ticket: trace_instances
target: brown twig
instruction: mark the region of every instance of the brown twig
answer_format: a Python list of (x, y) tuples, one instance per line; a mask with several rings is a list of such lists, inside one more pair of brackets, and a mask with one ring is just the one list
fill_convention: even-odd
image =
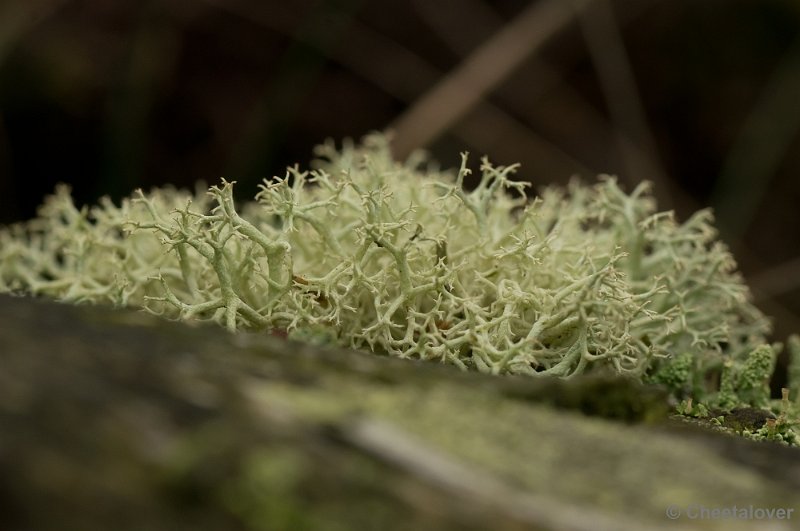
[[(532, 4), (498, 33), (482, 45), (424, 95), (404, 114), (399, 117), (391, 126), (395, 133), (393, 149), (397, 156), (402, 158), (416, 148), (426, 146), (467, 113), (489, 92), (502, 82), (527, 58), (573, 20), (574, 14), (570, 4), (556, 0), (544, 0)], [(578, 11), (590, 0), (576, 0), (575, 7)]]
[(646, 179), (654, 182), (659, 191), (659, 205), (669, 210), (674, 206), (668, 179), (659, 160), (655, 141), (648, 125), (645, 111), (637, 89), (635, 79), (612, 7), (607, 0), (597, 0), (581, 12), (579, 18), (583, 34), (611, 116), (623, 162), (628, 172), (638, 180)]
[[(425, 88), (433, 85), (443, 76), (441, 72), (426, 60), (400, 44), (356, 21), (350, 23), (346, 36), (336, 47), (320, 48), (316, 41), (291, 31), (299, 22), (294, 10), (273, 5), (267, 13), (242, 0), (203, 0), (209, 5), (248, 20), (263, 27), (303, 40), (304, 44), (314, 47), (320, 52), (396, 99), (408, 103), (415, 101)], [(591, 174), (596, 172), (565, 150), (532, 131), (529, 126), (488, 101), (477, 101), (471, 113), (463, 118), (459, 128), (452, 133), (462, 141), (501, 160), (520, 162), (528, 169), (540, 167), (547, 160), (556, 167), (550, 173), (561, 175), (578, 173)]]

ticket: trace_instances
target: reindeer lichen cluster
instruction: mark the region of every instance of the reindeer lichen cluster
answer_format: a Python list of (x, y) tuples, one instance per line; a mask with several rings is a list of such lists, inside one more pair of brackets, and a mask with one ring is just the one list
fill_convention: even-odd
[(728, 362), (747, 369), (749, 355), (764, 342), (769, 323), (748, 300), (748, 292), (726, 247), (716, 239), (710, 212), (702, 210), (681, 224), (669, 213), (657, 211), (646, 183), (626, 195), (612, 177), (590, 186), (573, 182), (567, 189), (552, 187), (527, 200), (528, 184), (510, 180), (517, 166), (497, 167), (482, 159), (478, 186), (468, 192), (463, 183), (469, 172), (466, 154), (458, 172), (424, 171), (420, 161), (394, 162), (383, 137), (377, 135), (338, 151), (330, 144), (320, 147), (316, 171), (289, 170), (284, 178), (265, 181), (253, 202), (236, 206), (229, 182), (193, 193), (166, 188), (137, 194), (117, 205), (106, 199), (93, 208), (76, 208), (64, 186), (44, 203), (37, 219), (0, 230), (0, 291), (21, 291), (71, 301), (136, 306), (170, 318), (213, 320), (232, 330), (270, 330), (408, 358), (437, 360), (492, 373), (569, 376), (595, 370), (662, 380), (685, 391)]

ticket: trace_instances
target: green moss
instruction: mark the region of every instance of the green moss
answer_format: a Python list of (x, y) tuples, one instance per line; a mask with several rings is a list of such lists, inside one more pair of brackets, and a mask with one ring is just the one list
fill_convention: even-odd
[(751, 352), (743, 364), (738, 377), (736, 393), (740, 402), (757, 407), (764, 407), (768, 405), (770, 395), (769, 380), (774, 369), (776, 354), (773, 348), (769, 345), (761, 345)]
[(675, 356), (668, 361), (661, 364), (657, 370), (648, 379), (648, 381), (664, 385), (674, 391), (679, 391), (688, 392), (694, 375), (694, 366), (695, 362), (694, 358), (690, 352), (685, 352)]
[(788, 374), (790, 397), (795, 403), (800, 404), (800, 335), (793, 335), (788, 338), (787, 343), (789, 357)]

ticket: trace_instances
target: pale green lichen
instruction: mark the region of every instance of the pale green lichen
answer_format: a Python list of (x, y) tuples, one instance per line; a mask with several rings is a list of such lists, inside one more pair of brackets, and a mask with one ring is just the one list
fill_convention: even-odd
[(726, 246), (717, 240), (710, 211), (702, 210), (681, 224), (668, 212), (658, 212), (646, 182), (627, 195), (610, 176), (591, 186), (574, 182), (567, 188), (548, 187), (528, 202), (528, 184), (510, 180), (517, 166), (494, 166), (483, 158), (478, 186), (467, 192), (463, 182), (470, 172), (465, 154), (460, 168), (454, 173), (420, 169), (420, 161), (394, 162), (382, 135), (368, 137), (362, 146), (320, 146), (316, 171), (291, 168), (284, 177), (265, 182), (254, 201), (236, 206), (231, 182), (192, 193), (167, 188), (134, 195), (118, 206), (106, 199), (93, 208), (75, 207), (65, 186), (48, 198), (35, 220), (0, 230), (0, 289), (48, 296), (68, 301), (137, 306), (169, 318), (213, 320), (233, 330), (270, 330), (402, 357), (441, 361), (486, 372), (568, 377), (590, 371), (605, 371), (663, 382), (681, 395), (718, 391), (702, 388), (727, 366), (748, 380), (751, 399), (763, 402), (763, 364), (754, 362), (751, 353), (762, 352), (769, 323), (749, 301), (748, 291)]

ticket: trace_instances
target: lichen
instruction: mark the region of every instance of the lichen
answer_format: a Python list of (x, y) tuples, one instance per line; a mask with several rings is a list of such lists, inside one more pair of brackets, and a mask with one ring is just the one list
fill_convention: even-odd
[(362, 145), (320, 146), (313, 172), (291, 167), (284, 177), (265, 181), (253, 201), (236, 206), (231, 181), (194, 193), (167, 188), (137, 193), (116, 205), (106, 198), (92, 208), (76, 206), (63, 185), (48, 197), (35, 220), (0, 229), (0, 291), (16, 291), (71, 301), (140, 307), (172, 319), (212, 320), (232, 330), (263, 330), (402, 357), (435, 360), (485, 372), (567, 377), (588, 372), (605, 372), (658, 381), (682, 396), (725, 393), (712, 383), (735, 375), (734, 401), (765, 402), (763, 355), (769, 322), (749, 300), (749, 293), (726, 246), (718, 240), (709, 210), (702, 210), (680, 224), (671, 212), (658, 212), (647, 182), (626, 194), (613, 177), (602, 176), (597, 183), (544, 188), (529, 201), (529, 184), (511, 179), (518, 166), (495, 166), (482, 158), (478, 185), (468, 192), (464, 183), (470, 172), (466, 153), (457, 172), (425, 170), (419, 157), (402, 163), (392, 159), (384, 136), (372, 135)]

